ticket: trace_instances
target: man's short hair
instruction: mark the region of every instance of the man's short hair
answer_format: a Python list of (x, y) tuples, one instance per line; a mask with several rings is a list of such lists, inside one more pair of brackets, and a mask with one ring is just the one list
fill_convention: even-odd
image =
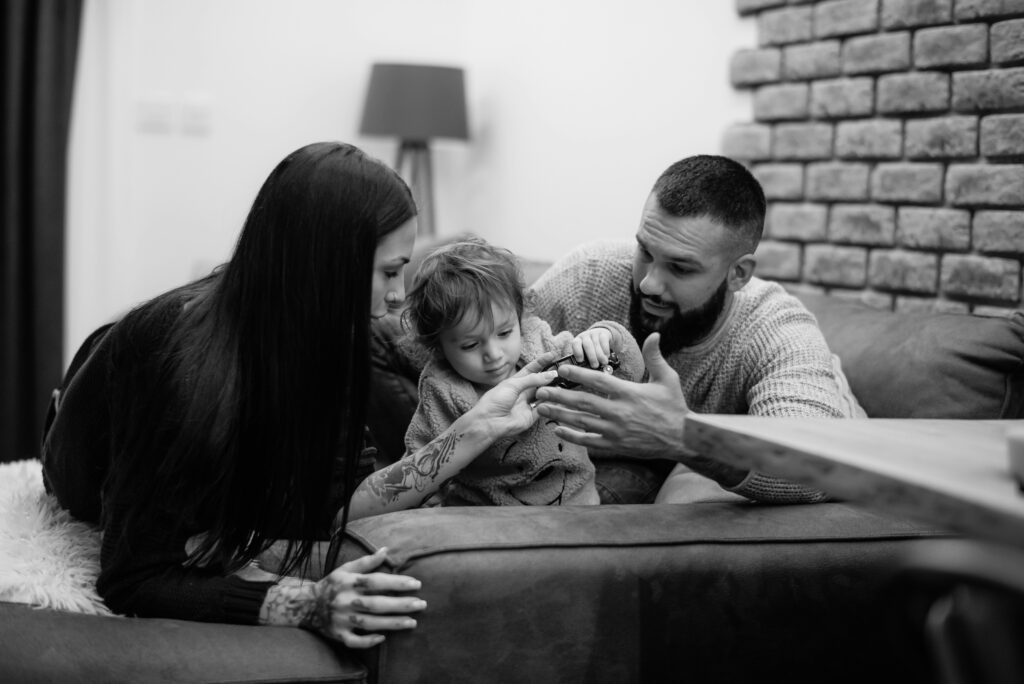
[(743, 165), (727, 157), (711, 155), (697, 155), (680, 160), (666, 169), (654, 184), (653, 192), (662, 210), (676, 217), (707, 217), (736, 231), (738, 237), (752, 253), (761, 239), (766, 211), (766, 200), (760, 184)]

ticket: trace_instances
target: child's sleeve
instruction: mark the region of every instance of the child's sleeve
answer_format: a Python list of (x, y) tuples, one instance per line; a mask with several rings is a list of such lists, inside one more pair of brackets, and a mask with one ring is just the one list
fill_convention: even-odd
[(468, 407), (460, 407), (452, 384), (432, 371), (433, 366), (428, 366), (421, 376), (418, 388), (418, 404), (405, 434), (405, 455), (413, 453), (431, 442), (452, 425), (457, 418), (463, 414)]
[(547, 352), (554, 351), (561, 355), (569, 353), (571, 343), (575, 335), (568, 331), (554, 334), (549, 324), (544, 320), (536, 316), (524, 317), (522, 325), (522, 347), (521, 356), (525, 362), (530, 362)]
[(642, 379), (646, 370), (641, 350), (632, 334), (623, 326), (617, 322), (604, 320), (593, 324), (587, 329), (604, 328), (611, 332), (611, 348), (619, 358), (620, 366), (614, 375), (621, 378), (637, 382)]

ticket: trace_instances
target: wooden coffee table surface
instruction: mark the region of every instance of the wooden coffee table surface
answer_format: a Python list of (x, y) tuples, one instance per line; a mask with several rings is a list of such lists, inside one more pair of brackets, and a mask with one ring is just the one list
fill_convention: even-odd
[(686, 445), (701, 454), (735, 465), (809, 485), (846, 501), (859, 502), (968, 534), (1024, 547), (1024, 498), (1010, 472), (1007, 455), (1007, 430), (1024, 425), (1022, 420), (985, 421), (913, 419), (819, 419), (690, 414), (683, 429)]

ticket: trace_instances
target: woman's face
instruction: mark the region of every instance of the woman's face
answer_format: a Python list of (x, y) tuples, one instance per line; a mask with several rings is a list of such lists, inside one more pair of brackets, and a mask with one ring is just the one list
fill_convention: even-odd
[(410, 259), (415, 240), (417, 226), (415, 217), (387, 235), (379, 242), (375, 251), (370, 309), (371, 317), (380, 318), (387, 314), (389, 309), (397, 308), (405, 299), (404, 270)]

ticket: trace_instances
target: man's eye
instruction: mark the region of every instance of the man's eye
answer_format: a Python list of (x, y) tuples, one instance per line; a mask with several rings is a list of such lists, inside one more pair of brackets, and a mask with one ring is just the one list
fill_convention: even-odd
[(689, 268), (681, 265), (675, 264), (670, 265), (670, 269), (674, 274), (679, 275), (686, 275), (690, 272)]
[(638, 247), (638, 249), (640, 256), (643, 260), (648, 262), (652, 260), (652, 256), (648, 250), (642, 247)]
[(393, 279), (398, 277), (399, 273), (396, 271), (388, 271), (383, 274), (389, 279)]

